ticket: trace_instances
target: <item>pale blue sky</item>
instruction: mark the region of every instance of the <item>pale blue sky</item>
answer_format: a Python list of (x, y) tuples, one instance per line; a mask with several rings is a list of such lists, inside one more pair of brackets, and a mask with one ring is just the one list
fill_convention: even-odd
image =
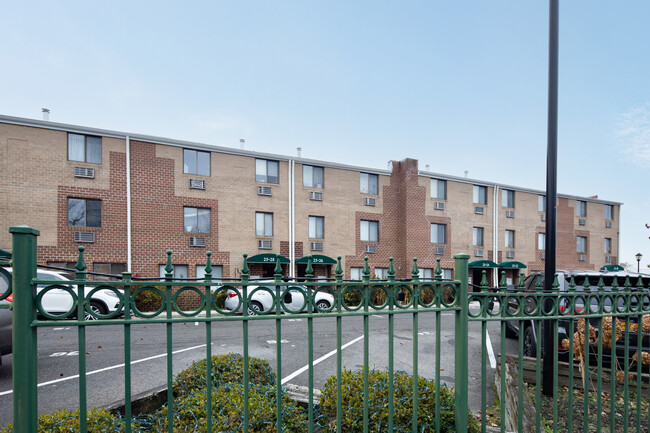
[[(299, 146), (304, 157), (386, 169), (388, 161), (413, 157), (437, 173), (461, 176), (467, 169), (469, 177), (538, 189), (545, 189), (547, 133), (548, 0), (440, 1), (115, 1), (107, 2), (69, 1), (3, 2), (0, 47), (0, 114), (41, 119), (41, 107), (51, 108), (53, 121), (236, 147), (243, 137), (249, 150), (295, 155)], [(650, 0), (566, 0), (560, 2), (558, 192), (622, 202), (621, 261), (636, 264), (635, 253), (643, 253), (642, 268), (650, 262), (650, 232), (643, 224), (650, 221), (649, 181), (650, 167)]]

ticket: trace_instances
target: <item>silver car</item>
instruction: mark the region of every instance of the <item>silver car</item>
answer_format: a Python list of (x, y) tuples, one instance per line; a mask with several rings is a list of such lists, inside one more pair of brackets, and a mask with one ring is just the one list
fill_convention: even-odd
[[(276, 292), (276, 287), (271, 283), (254, 286), (248, 286), (247, 290), (250, 301), (250, 305), (248, 309), (248, 315), (254, 315), (263, 312), (270, 312), (275, 311), (274, 297)], [(295, 285), (293, 286), (282, 286), (280, 295), (281, 297), (283, 313), (292, 313), (307, 312), (308, 306), (305, 305), (308, 294), (308, 289), (304, 286)], [(241, 313), (243, 309), (244, 302), (241, 288), (231, 287), (226, 291), (225, 307), (229, 310), (235, 310)], [(316, 292), (314, 296), (315, 307), (314, 311), (328, 311), (334, 304), (334, 298), (332, 294), (322, 290)]]

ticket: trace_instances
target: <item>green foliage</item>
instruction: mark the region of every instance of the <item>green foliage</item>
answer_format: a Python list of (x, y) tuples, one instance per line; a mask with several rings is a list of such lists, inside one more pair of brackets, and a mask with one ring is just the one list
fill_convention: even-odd
[(344, 295), (344, 303), (349, 307), (355, 307), (359, 306), (362, 302), (362, 296), (360, 290), (355, 289), (351, 287)]
[[(142, 312), (149, 312), (158, 311), (162, 304), (162, 299), (159, 293), (158, 293), (153, 290), (142, 290), (135, 298), (135, 304), (137, 309)], [(158, 287), (164, 294), (165, 292), (165, 288), (161, 286)]]
[[(80, 431), (79, 410), (73, 411), (60, 409), (52, 414), (41, 415), (38, 419), (38, 432), (59, 433), (67, 433)], [(87, 412), (87, 429), (88, 433), (99, 433), (124, 431), (124, 421), (119, 417), (112, 414), (105, 409), (92, 409)], [(4, 428), (0, 430), (0, 433), (8, 433), (13, 432), (13, 425), (9, 424)]]
[[(218, 355), (212, 356), (212, 383), (215, 388), (227, 383), (243, 383), (243, 379), (244, 375), (243, 371), (244, 359), (240, 354), (231, 353), (224, 355)], [(197, 390), (205, 388), (207, 384), (206, 379), (206, 360), (202, 359), (192, 363), (190, 366), (182, 371), (175, 377), (173, 385), (174, 395), (178, 396), (190, 394)], [(267, 361), (258, 358), (250, 357), (248, 370), (249, 374), (249, 384), (254, 384), (264, 386), (271, 386), (275, 385), (276, 377)]]
[[(342, 375), (342, 432), (347, 433), (363, 432), (363, 400), (364, 396), (363, 381), (363, 371), (353, 372), (344, 368)], [(372, 370), (369, 373), (369, 432), (388, 431), (388, 372)], [(413, 430), (412, 420), (413, 406), (412, 402), (413, 390), (413, 377), (403, 372), (396, 372), (394, 376), (394, 426), (396, 432), (409, 432)], [(435, 431), (436, 394), (437, 390), (434, 381), (418, 377), (418, 431)], [(322, 390), (319, 423), (330, 432), (336, 430), (337, 377), (332, 375), (326, 382)], [(453, 388), (439, 386), (441, 410), (440, 432), (455, 432), (455, 412)], [(474, 433), (480, 431), (479, 426), (475, 419), (469, 413), (468, 424), (468, 431)]]
[[(212, 430), (218, 432), (240, 432), (244, 430), (244, 389), (243, 384), (227, 383), (212, 391)], [(277, 395), (275, 387), (255, 385), (249, 385), (249, 433), (276, 433), (276, 401)], [(207, 432), (206, 410), (206, 391), (200, 390), (180, 397), (174, 400), (174, 432)], [(282, 432), (303, 432), (307, 430), (306, 423), (302, 409), (285, 394), (282, 394)], [(157, 413), (156, 422), (151, 426), (154, 431), (167, 431), (168, 425), (166, 406)]]
[(227, 290), (223, 290), (214, 295), (213, 298), (215, 304), (219, 309), (224, 310), (225, 308), (225, 301), (227, 297)]

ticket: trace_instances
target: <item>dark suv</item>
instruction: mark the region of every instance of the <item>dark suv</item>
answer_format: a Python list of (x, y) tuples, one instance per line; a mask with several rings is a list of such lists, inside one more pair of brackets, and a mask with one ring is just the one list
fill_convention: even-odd
[[(585, 314), (585, 303), (589, 306), (589, 313), (596, 315), (601, 307), (604, 316), (618, 313), (617, 323), (624, 323), (625, 317), (622, 313), (628, 311), (637, 313), (630, 316), (630, 323), (636, 324), (642, 314), (649, 315), (650, 311), (650, 275), (642, 274), (628, 274), (621, 272), (600, 273), (592, 271), (557, 271), (559, 285), (556, 304), (558, 305), (558, 355), (561, 360), (569, 360), (569, 353), (562, 345), (562, 341), (569, 338), (570, 320), (579, 320), (581, 314)], [(520, 287), (508, 286), (508, 294), (519, 294), (523, 292), (524, 296), (511, 296), (508, 300), (508, 317), (518, 316), (517, 309), (523, 317), (523, 336), (524, 356), (536, 357), (537, 339), (542, 337), (540, 321), (526, 319), (526, 314), (532, 315), (537, 305), (537, 298), (533, 297), (539, 285), (544, 286), (544, 273), (534, 273), (525, 278), (523, 291)], [(520, 320), (507, 320), (506, 325), (506, 337), (518, 339), (520, 331)], [(636, 325), (629, 331), (629, 356), (632, 357), (636, 352), (638, 337)], [(650, 352), (650, 333), (646, 332), (639, 326), (642, 336), (642, 351)], [(625, 360), (624, 351), (624, 341), (617, 341), (616, 351), (619, 362)], [(610, 365), (611, 349), (603, 349), (603, 364)], [(589, 318), (589, 325), (598, 332), (599, 318)], [(569, 294), (569, 285), (572, 274), (575, 282), (575, 295)], [(595, 361), (596, 357), (591, 355), (597, 353), (597, 343), (593, 343), (590, 352), (590, 360)], [(630, 294), (625, 295), (626, 288), (624, 286), (627, 275), (630, 279)], [(643, 294), (638, 293), (637, 284), (640, 275), (643, 285)], [(602, 297), (598, 294), (602, 277)], [(571, 312), (571, 299), (576, 300)], [(573, 332), (578, 331), (576, 325)]]

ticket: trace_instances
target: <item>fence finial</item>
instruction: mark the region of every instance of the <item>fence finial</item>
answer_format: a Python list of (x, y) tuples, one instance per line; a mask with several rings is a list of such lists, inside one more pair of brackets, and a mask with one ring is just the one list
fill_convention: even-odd
[(343, 258), (339, 255), (338, 257), (337, 255), (337, 265), (335, 269), (336, 278), (337, 280), (342, 279), (343, 273), (343, 271), (341, 263), (341, 258)]
[(211, 274), (212, 270), (211, 261), (211, 255), (212, 255), (211, 251), (207, 251), (206, 256), (207, 254), (207, 259), (205, 269), (205, 273), (207, 274)]
[(280, 280), (282, 276), (282, 267), (280, 262), (281, 258), (280, 260), (281, 255), (280, 254), (276, 254), (276, 264), (274, 270), (274, 277), (276, 280)]
[(368, 282), (370, 277), (370, 269), (368, 263), (368, 258), (366, 255), (364, 258), (364, 265), (362, 273), (363, 280), (364, 282)]
[(502, 271), (501, 273), (501, 277), (499, 283), (499, 287), (502, 288), (506, 288), (507, 284), (507, 283), (505, 275), (506, 274), (505, 271)]
[(167, 250), (166, 255), (167, 253), (167, 258), (165, 270), (167, 275), (165, 276), (169, 277), (172, 277), (173, 267), (171, 259), (172, 251), (173, 250)]
[(488, 283), (486, 275), (487, 275), (487, 271), (483, 269), (482, 274), (482, 278), (480, 282), (481, 289), (486, 288), (487, 290)]
[(417, 259), (415, 256), (413, 259), (413, 267), (411, 272), (413, 281), (419, 281), (419, 269), (417, 265)]
[(390, 257), (389, 260), (389, 265), (387, 273), (389, 282), (393, 282), (395, 279), (395, 272), (393, 264), (393, 257)]
[(249, 268), (248, 265), (247, 260), (248, 254), (244, 253), (243, 256), (243, 264), (241, 270), (241, 281), (244, 282), (248, 281)]
[(84, 253), (85, 247), (79, 245), (78, 249), (79, 253), (78, 258), (78, 260), (75, 266), (75, 267), (79, 272), (83, 272), (87, 267), (85, 263), (84, 257)]
[(520, 291), (521, 290), (525, 289), (525, 275), (522, 271), (520, 274), (519, 287)]
[(313, 279), (314, 276), (313, 273), (314, 272), (312, 264), (312, 255), (308, 255), (308, 259), (307, 264), (305, 271), (305, 275), (307, 279)]
[(436, 258), (435, 278), (435, 280), (442, 280), (442, 272), (440, 264), (440, 258)]

